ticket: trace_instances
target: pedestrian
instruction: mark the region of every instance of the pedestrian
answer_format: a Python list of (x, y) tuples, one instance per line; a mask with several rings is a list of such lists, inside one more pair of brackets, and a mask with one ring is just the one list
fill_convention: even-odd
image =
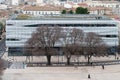
[(117, 61), (119, 58), (120, 57), (117, 57)]
[(102, 65), (102, 69), (104, 70), (104, 65)]
[(88, 75), (88, 79), (90, 79), (91, 78), (89, 73)]
[(91, 63), (91, 67), (93, 65), (92, 61)]

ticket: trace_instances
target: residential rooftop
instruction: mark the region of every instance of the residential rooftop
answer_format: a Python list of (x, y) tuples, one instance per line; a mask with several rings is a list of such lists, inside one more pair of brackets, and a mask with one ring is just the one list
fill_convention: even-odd
[(46, 5), (44, 6), (25, 6), (23, 9), (23, 11), (60, 11), (66, 8), (63, 7), (61, 6), (54, 6), (50, 5)]
[(48, 15), (36, 16), (32, 16), (26, 15), (21, 17), (17, 17), (20, 15), (15, 15), (11, 16), (10, 20), (112, 20), (106, 16), (100, 15), (86, 14), (68, 14), (64, 15), (60, 14), (62, 15)]

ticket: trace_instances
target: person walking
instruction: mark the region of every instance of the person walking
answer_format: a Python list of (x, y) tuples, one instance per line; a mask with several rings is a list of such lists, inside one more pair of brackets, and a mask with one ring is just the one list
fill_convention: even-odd
[(88, 79), (90, 79), (91, 78), (89, 73), (88, 75)]
[(119, 60), (119, 57), (117, 57), (117, 60)]
[(104, 70), (104, 65), (102, 65), (102, 69)]

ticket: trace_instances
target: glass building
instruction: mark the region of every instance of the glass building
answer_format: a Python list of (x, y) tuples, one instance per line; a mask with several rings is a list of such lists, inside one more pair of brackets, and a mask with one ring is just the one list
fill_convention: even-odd
[[(42, 26), (42, 25), (46, 25), (50, 26), (57, 25), (61, 27), (68, 28), (74, 28), (81, 29), (85, 32), (94, 32), (100, 35), (100, 36), (107, 45), (111, 47), (114, 47), (119, 45), (118, 31), (119, 23), (116, 21), (108, 18), (104, 16), (96, 15), (53, 15), (51, 16), (45, 16), (37, 17), (33, 17), (26, 19), (23, 20), (21, 19), (12, 18), (6, 21), (6, 45), (8, 48), (9, 55), (10, 54), (19, 55), (23, 55), (24, 53), (23, 49), (25, 42), (30, 38), (32, 33), (36, 31), (36, 28)], [(112, 50), (113, 52), (113, 49)]]

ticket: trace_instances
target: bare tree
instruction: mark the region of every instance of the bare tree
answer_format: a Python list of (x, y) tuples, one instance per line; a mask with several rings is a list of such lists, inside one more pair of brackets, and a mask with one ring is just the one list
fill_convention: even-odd
[(79, 53), (80, 47), (83, 40), (81, 39), (83, 39), (83, 35), (84, 35), (82, 30), (73, 28), (74, 29), (70, 29), (66, 28), (66, 30), (64, 32), (63, 43), (64, 41), (63, 45), (64, 43), (64, 49), (65, 55), (67, 59), (67, 65), (70, 65), (70, 60), (72, 55)]
[(100, 38), (98, 34), (91, 32), (87, 33), (86, 32), (85, 42), (85, 46), (86, 44), (85, 49), (85, 55), (87, 56), (88, 60), (88, 65), (90, 62), (90, 60), (93, 55), (98, 56), (104, 56), (102, 55), (106, 54), (107, 48), (106, 44), (105, 44), (101, 38)]
[(30, 50), (29, 48), (28, 53), (29, 51), (29, 49), (30, 51), (32, 54), (33, 55), (39, 55), (43, 54), (46, 55), (47, 59), (47, 65), (51, 65), (51, 58), (52, 54), (56, 54), (57, 50), (54, 48), (57, 43), (58, 43), (60, 36), (61, 31), (62, 29), (56, 25), (56, 27), (54, 24), (54, 27), (48, 26), (42, 26), (36, 29), (38, 30), (34, 33), (33, 33), (31, 38), (26, 42), (26, 46), (30, 48)]
[(99, 45), (95, 47), (96, 54), (94, 55), (99, 56), (105, 56), (109, 54), (107, 52), (108, 48), (108, 47), (104, 42)]
[(32, 34), (32, 38), (28, 39), (25, 44), (24, 49), (24, 54), (26, 57), (26, 62), (27, 60), (30, 64), (31, 58), (29, 57), (33, 56), (33, 54), (35, 47), (34, 49), (34, 44), (37, 43), (35, 39), (34, 41), (34, 38), (37, 37)]

